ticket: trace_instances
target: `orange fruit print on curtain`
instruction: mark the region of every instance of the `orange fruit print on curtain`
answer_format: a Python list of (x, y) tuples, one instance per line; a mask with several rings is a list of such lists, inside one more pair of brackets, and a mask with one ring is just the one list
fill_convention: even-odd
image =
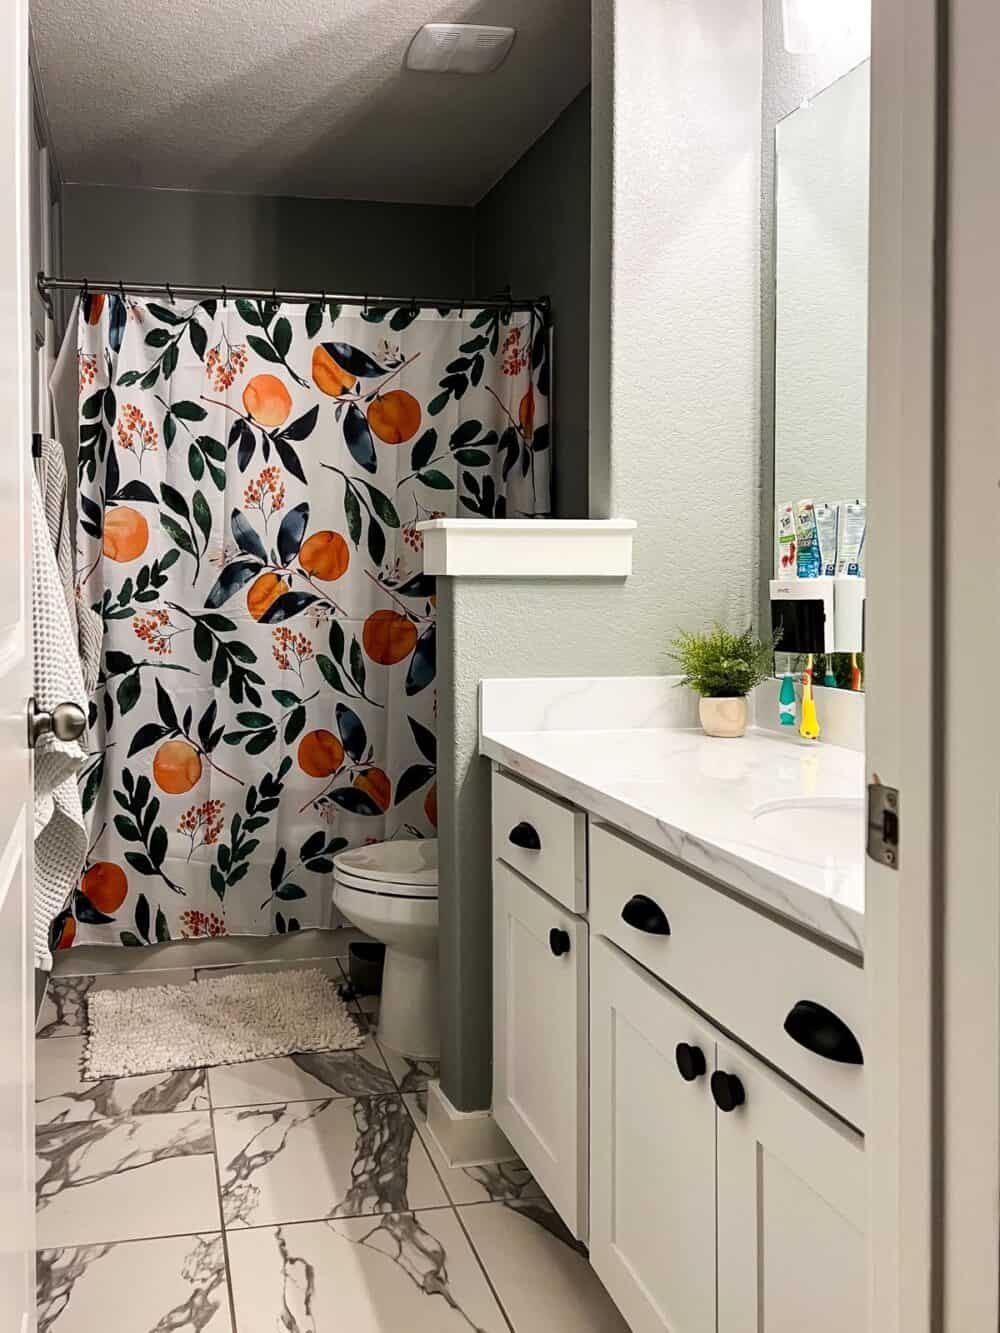
[(434, 516), (540, 517), (549, 513), (549, 340), (543, 311), (345, 310), (330, 303), (282, 306), (266, 300), (173, 304), (119, 296), (85, 296), (80, 311), (79, 595), (104, 617), (103, 670), (90, 708), (89, 761), (81, 778), (91, 844), (79, 887), (51, 929), (54, 948), (86, 943), (146, 944), (207, 934), (269, 934), (331, 924), (332, 856), (348, 846), (395, 837), (434, 836), (436, 820), (435, 580), (423, 574), (420, 521)]

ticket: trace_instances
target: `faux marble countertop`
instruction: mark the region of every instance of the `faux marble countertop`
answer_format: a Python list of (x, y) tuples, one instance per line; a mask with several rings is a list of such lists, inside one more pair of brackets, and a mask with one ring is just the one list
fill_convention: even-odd
[[(559, 682), (536, 682), (548, 692), (547, 704), (534, 696), (528, 681), (481, 683), (480, 752), (516, 774), (772, 910), (855, 953), (864, 950), (864, 756), (857, 751), (823, 743), (809, 744), (754, 727), (741, 739), (714, 739), (691, 726), (690, 703), (663, 691), (674, 678), (627, 678), (617, 681), (561, 682), (576, 691), (577, 708), (554, 691)], [(594, 727), (595, 718), (612, 725)]]

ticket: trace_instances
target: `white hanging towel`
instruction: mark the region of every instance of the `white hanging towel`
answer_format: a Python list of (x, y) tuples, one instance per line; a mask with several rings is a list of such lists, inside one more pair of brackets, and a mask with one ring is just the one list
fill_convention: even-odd
[[(76, 885), (86, 857), (87, 835), (76, 778), (87, 757), (83, 740), (63, 741), (48, 735), (40, 739), (34, 757), (35, 811), (35, 875), (34, 879), (35, 965), (46, 970), (51, 967), (48, 934), (50, 922), (63, 908)], [(86, 714), (87, 701), (77, 641), (50, 536), (41, 490), (33, 470), (32, 477), (32, 609), (34, 645), (34, 693), (37, 709), (48, 712), (63, 701), (77, 704)]]
[(47, 525), (74, 634), (77, 639), (85, 689), (88, 697), (94, 693), (100, 671), (103, 640), (103, 619), (77, 596), (75, 584), (75, 563), (74, 532), (70, 524), (68, 502), (68, 480), (63, 446), (55, 439), (47, 438), (42, 440), (41, 455), (36, 460), (35, 468), (41, 490)]
[(68, 529), (75, 542), (77, 510), (76, 493), (76, 470), (79, 445), (79, 415), (80, 401), (79, 378), (78, 327), (80, 297), (75, 297), (69, 316), (62, 343), (49, 377), (48, 386), (53, 435), (64, 447), (67, 490)]

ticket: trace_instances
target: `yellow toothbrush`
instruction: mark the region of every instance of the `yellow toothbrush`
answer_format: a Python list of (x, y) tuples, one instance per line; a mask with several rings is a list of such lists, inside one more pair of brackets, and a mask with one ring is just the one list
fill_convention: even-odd
[(810, 740), (818, 740), (820, 733), (820, 729), (813, 694), (813, 654), (807, 657), (807, 664), (803, 676), (803, 686), (800, 733), (803, 738)]

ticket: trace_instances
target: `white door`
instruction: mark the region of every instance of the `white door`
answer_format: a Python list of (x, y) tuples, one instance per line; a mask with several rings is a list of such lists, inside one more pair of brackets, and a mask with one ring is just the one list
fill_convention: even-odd
[(31, 346), (28, 259), (28, 69), (26, 0), (7, 0), (0, 8), (0, 221), (0, 418), (3, 422), (4, 465), (0, 470), (0, 629), (0, 1014), (0, 1283), (0, 1326), (15, 1333), (34, 1328), (33, 1123), (33, 983), (31, 886), (32, 770), (26, 742), (26, 712), (31, 676), (29, 607)]
[(591, 1262), (634, 1333), (716, 1333), (715, 1255), (716, 1249), (716, 1109), (708, 1085), (716, 1057), (713, 1029), (656, 980), (602, 937), (591, 944)]
[(588, 967), (586, 923), (550, 899), (500, 862), (494, 864), (494, 1069), (493, 1116), (575, 1237), (585, 1240), (587, 1221), (587, 985)]
[(863, 1140), (745, 1052), (719, 1042), (716, 1077), (724, 1079), (718, 1116), (718, 1333), (863, 1333), (868, 1326), (866, 1307), (867, 1189)]

